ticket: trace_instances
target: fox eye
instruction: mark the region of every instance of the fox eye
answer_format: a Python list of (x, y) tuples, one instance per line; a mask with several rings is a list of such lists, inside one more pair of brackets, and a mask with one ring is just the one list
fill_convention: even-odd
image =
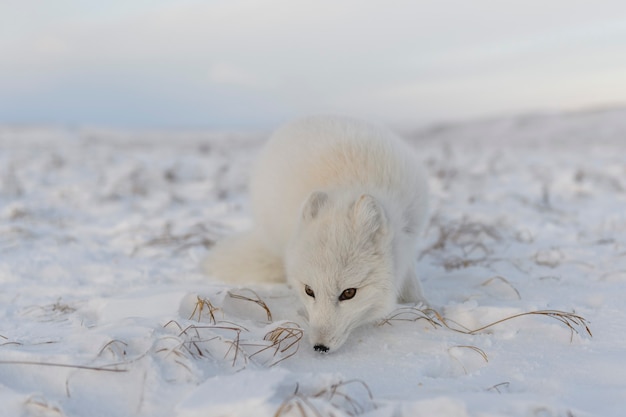
[(351, 299), (356, 295), (357, 289), (355, 288), (350, 288), (345, 290), (344, 290), (339, 297), (339, 301), (342, 301)]
[(309, 296), (313, 298), (315, 298), (315, 295), (313, 290), (307, 285), (305, 285), (305, 293)]

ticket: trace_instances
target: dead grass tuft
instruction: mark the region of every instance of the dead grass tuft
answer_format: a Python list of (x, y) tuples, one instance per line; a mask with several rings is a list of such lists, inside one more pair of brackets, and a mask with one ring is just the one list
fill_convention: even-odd
[(246, 339), (242, 337), (250, 331), (239, 324), (222, 321), (212, 325), (191, 325), (184, 327), (177, 322), (173, 320), (164, 325), (164, 327), (175, 327), (179, 333), (175, 336), (180, 342), (180, 348), (193, 359), (208, 358), (206, 357), (229, 361), (233, 367), (240, 366), (245, 367), (251, 359), (261, 365), (271, 367), (295, 355), (299, 349), (299, 345), (304, 335), (303, 329), (295, 322), (285, 322), (266, 333), (262, 340), (256, 339)]
[[(502, 241), (502, 236), (495, 226), (476, 221), (472, 221), (465, 217), (456, 221), (444, 221), (438, 214), (431, 219), (428, 229), (429, 234), (432, 229), (436, 229), (438, 234), (436, 241), (420, 253), (420, 259), (428, 255), (436, 258), (447, 271), (452, 270), (466, 268), (487, 263), (493, 252), (488, 245)], [(459, 254), (449, 254), (455, 250)]]
[(489, 259), (485, 256), (477, 258), (466, 258), (456, 255), (452, 255), (442, 260), (442, 265), (446, 271), (468, 268), (474, 266), (483, 264)]
[(58, 299), (56, 302), (49, 306), (50, 310), (53, 312), (64, 314), (68, 314), (76, 311), (76, 308), (73, 307), (68, 304), (64, 303), (61, 303), (61, 299)]
[(258, 305), (265, 310), (267, 316), (267, 320), (271, 322), (273, 321), (271, 311), (267, 305), (260, 297), (256, 292), (248, 288), (244, 288), (237, 291), (244, 292), (248, 292), (252, 294), (252, 297), (249, 297), (242, 294), (237, 293), (233, 291), (229, 291), (228, 294), (231, 298), (236, 299), (252, 302)]
[(209, 319), (212, 324), (217, 324), (214, 313), (220, 310), (220, 308), (216, 307), (212, 304), (208, 298), (201, 298), (197, 295), (197, 301), (193, 311), (189, 318), (192, 319), (197, 312), (198, 317), (196, 321), (200, 322), (202, 317), (202, 313), (205, 308), (209, 316)]
[(59, 297), (54, 303), (43, 306), (32, 306), (25, 308), (24, 312), (27, 314), (31, 314), (41, 320), (39, 321), (46, 322), (63, 321), (67, 320), (67, 316), (76, 311), (77, 309), (69, 304), (61, 301), (63, 300)]
[(503, 239), (495, 226), (488, 225), (477, 221), (470, 221), (466, 216), (457, 221), (443, 221), (439, 215), (435, 215), (431, 220), (429, 228), (437, 228), (438, 232), (438, 237), (434, 244), (433, 244), (423, 252), (427, 252), (435, 250), (442, 250), (451, 245), (463, 248), (467, 251), (471, 251), (475, 246), (481, 246), (480, 242), (485, 239), (489, 239), (497, 242)]
[[(178, 322), (171, 320), (163, 327), (176, 326), (179, 330), (179, 334), (176, 336), (182, 340), (181, 347), (185, 349), (193, 358), (216, 357), (216, 353), (223, 350), (223, 346), (225, 343), (228, 347), (223, 355), (222, 359), (231, 361), (234, 368), (240, 360), (246, 365), (248, 361), (248, 357), (241, 347), (241, 333), (249, 331), (242, 326), (232, 323), (228, 323), (231, 325), (208, 325), (204, 326), (196, 325), (190, 325), (183, 328)], [(217, 341), (218, 346), (214, 346)], [(229, 322), (220, 322), (225, 324)]]
[(269, 365), (271, 367), (295, 355), (298, 351), (300, 342), (304, 336), (304, 332), (296, 322), (285, 322), (280, 326), (272, 330), (265, 334), (264, 340), (272, 343), (269, 346), (263, 347), (249, 356), (252, 357), (269, 350), (273, 350), (273, 359)]
[(172, 224), (168, 222), (163, 227), (161, 234), (135, 247), (132, 254), (133, 255), (137, 254), (142, 248), (151, 247), (174, 247), (174, 253), (180, 253), (192, 247), (201, 246), (208, 249), (214, 245), (216, 237), (219, 233), (209, 229), (205, 224), (199, 223), (192, 226), (187, 232), (179, 233), (172, 232)]
[[(358, 416), (376, 407), (373, 403), (373, 396), (369, 387), (366, 383), (360, 380), (350, 380), (336, 383), (313, 394), (309, 394), (301, 393), (298, 384), (292, 395), (284, 400), (275, 413), (273, 417), (278, 417), (296, 415), (303, 417), (315, 416), (317, 417), (330, 416), (345, 414), (352, 416)], [(360, 387), (366, 393), (367, 399), (364, 401), (359, 401), (352, 395), (348, 393), (346, 388), (351, 385)]]

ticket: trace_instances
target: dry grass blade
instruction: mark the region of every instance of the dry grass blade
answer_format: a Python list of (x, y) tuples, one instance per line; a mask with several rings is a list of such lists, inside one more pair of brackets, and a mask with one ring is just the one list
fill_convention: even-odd
[[(518, 318), (531, 315), (536, 315), (549, 317), (557, 320), (566, 326), (571, 331), (571, 341), (575, 332), (578, 335), (577, 327), (582, 327), (589, 336), (593, 337), (592, 333), (585, 318), (579, 315), (558, 310), (541, 310), (521, 313), (498, 320), (476, 329), (470, 329), (455, 321), (447, 318), (442, 315), (437, 311), (431, 308), (425, 309), (420, 309), (413, 307), (407, 307), (396, 310), (401, 312), (392, 315), (384, 319), (380, 324), (391, 324), (392, 321), (416, 321), (420, 319), (426, 319), (435, 326), (443, 326), (453, 331), (465, 334), (476, 334), (487, 329), (507, 321)], [(402, 318), (402, 315), (413, 314), (413, 319)]]
[(424, 310), (419, 310), (424, 312), (423, 313), (435, 318), (441, 326), (444, 326), (450, 330), (466, 334), (473, 334), (472, 330), (471, 330), (457, 322), (451, 319), (446, 318), (440, 314), (436, 309), (428, 308)]
[(55, 416), (64, 416), (64, 414), (59, 407), (52, 405), (43, 397), (36, 396), (32, 396), (24, 402), (24, 407), (27, 411), (27, 415), (46, 416), (50, 417)]
[(369, 401), (373, 401), (373, 396), (371, 391), (368, 385), (364, 381), (355, 379), (333, 384), (330, 388), (330, 395), (329, 393), (330, 400), (337, 396), (343, 398), (346, 402), (352, 408), (352, 412), (345, 410), (350, 415), (358, 415), (363, 413), (366, 411), (366, 407), (357, 401), (352, 397), (340, 391), (339, 388), (343, 388), (351, 384), (356, 384), (361, 386), (366, 391)]
[(469, 349), (477, 353), (483, 358), (485, 362), (489, 362), (487, 354), (481, 349), (475, 346), (469, 345), (460, 345), (456, 346), (453, 346), (447, 350), (449, 351), (450, 353), (451, 349), (460, 348)]
[[(172, 362), (186, 370), (189, 375), (193, 375), (192, 369), (185, 363), (187, 358), (183, 350), (184, 349), (189, 352), (189, 349), (185, 346), (185, 342), (181, 342), (180, 339), (172, 337), (165, 337), (158, 340), (157, 339), (157, 343), (161, 343), (165, 346), (158, 348), (156, 342), (154, 348), (154, 353), (162, 355), (164, 359), (174, 358)], [(169, 345), (166, 343), (172, 340), (174, 343)]]
[(274, 358), (280, 353), (285, 355), (274, 361), (268, 366), (273, 366), (295, 355), (298, 351), (300, 342), (304, 335), (304, 331), (300, 328), (298, 324), (293, 322), (287, 322), (269, 332), (264, 336), (264, 340), (272, 342), (272, 344), (261, 349), (250, 356), (251, 357), (270, 349), (274, 349)]
[(98, 353), (98, 357), (102, 356), (104, 352), (108, 350), (114, 357), (118, 358), (122, 358), (126, 356), (126, 349), (129, 345), (127, 343), (120, 340), (114, 339), (105, 344)]
[(467, 375), (469, 374), (468, 370), (463, 362), (460, 358), (455, 355), (453, 351), (456, 349), (468, 349), (475, 352), (479, 354), (486, 363), (488, 363), (488, 357), (486, 353), (481, 349), (475, 346), (467, 345), (461, 345), (457, 346), (453, 346), (448, 349), (448, 353), (452, 359), (453, 359), (462, 367), (465, 374)]
[(198, 331), (203, 329), (224, 330), (229, 330), (241, 332), (242, 331), (250, 331), (246, 328), (238, 324), (227, 321), (221, 321), (220, 323), (232, 324), (230, 326), (220, 325), (208, 325), (204, 326), (194, 325), (190, 325), (183, 329), (181, 329), (179, 336), (186, 335), (189, 330), (195, 330), (198, 337), (199, 337)]
[(175, 325), (177, 326), (179, 330), (183, 330), (182, 326), (175, 320), (173, 319), (163, 325), (164, 328), (166, 328), (170, 326), (171, 325)]
[(248, 359), (246, 354), (243, 350), (240, 345), (240, 338), (241, 332), (240, 330), (236, 332), (236, 335), (233, 340), (225, 340), (226, 343), (231, 344), (224, 356), (224, 359), (226, 359), (232, 351), (233, 353), (232, 366), (235, 367), (240, 353), (241, 353), (244, 361), (247, 365)]
[(510, 283), (510, 281), (503, 277), (498, 275), (488, 279), (481, 284), (481, 286), (487, 286), (493, 283), (494, 282), (499, 281), (505, 284), (513, 290), (519, 300), (521, 300), (521, 295), (517, 289)]
[[(245, 363), (249, 360), (241, 347), (241, 333), (248, 330), (240, 325), (233, 324), (233, 326), (213, 325), (202, 326), (192, 325), (183, 328), (175, 321), (169, 321), (166, 325), (174, 324), (178, 327), (180, 331), (177, 337), (182, 338), (183, 342), (183, 347), (194, 357), (214, 356), (210, 349), (210, 342), (217, 340), (227, 344), (228, 348), (223, 357), (225, 359), (232, 355), (232, 365), (235, 366), (241, 354)], [(215, 331), (221, 331), (234, 332), (234, 337), (225, 337)], [(210, 332), (207, 336), (206, 332)]]
[(578, 326), (584, 328), (587, 334), (591, 337), (593, 336), (585, 318), (574, 313), (570, 313), (557, 310), (540, 310), (538, 311), (534, 311), (517, 314), (497, 321), (472, 331), (469, 333), (474, 334), (493, 326), (512, 319), (530, 315), (539, 315), (553, 318), (559, 321), (571, 330), (571, 339), (574, 333), (579, 334), (575, 326)]
[(392, 325), (394, 321), (406, 321), (415, 322), (421, 320), (425, 320), (435, 328), (442, 325), (435, 320), (429, 315), (427, 314), (428, 310), (422, 310), (412, 307), (404, 307), (399, 309), (398, 309), (388, 317), (385, 318), (379, 322), (379, 325), (387, 324)]
[(271, 311), (267, 305), (260, 297), (256, 292), (250, 289), (245, 288), (240, 291), (247, 291), (251, 293), (255, 298), (248, 297), (242, 294), (238, 294), (233, 292), (229, 290), (228, 295), (232, 298), (252, 302), (258, 305), (265, 310), (267, 315), (267, 319), (269, 322), (273, 322)]
[(22, 361), (0, 360), (0, 365), (25, 365), (40, 366), (53, 367), (68, 368), (86, 370), (118, 373), (127, 372), (127, 369), (122, 369), (102, 367), (68, 364), (47, 362), (29, 361)]
[(498, 384), (497, 384), (487, 389), (487, 391), (489, 391), (493, 390), (500, 394), (501, 394), (501, 392), (499, 388), (504, 387), (504, 388), (508, 388), (510, 384), (509, 382), (503, 382)]
[[(21, 346), (22, 344), (22, 343), (14, 341), (8, 341), (6, 342), (0, 343), (0, 347), (3, 346), (12, 345)], [(0, 337), (4, 339), (4, 340), (8, 340), (9, 339), (3, 336), (1, 334)]]

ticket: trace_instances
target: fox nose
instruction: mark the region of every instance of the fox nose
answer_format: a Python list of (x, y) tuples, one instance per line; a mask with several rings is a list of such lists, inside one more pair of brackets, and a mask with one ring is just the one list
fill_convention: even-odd
[(326, 346), (321, 344), (318, 344), (314, 345), (314, 350), (318, 352), (325, 353), (327, 353), (329, 350), (330, 349)]

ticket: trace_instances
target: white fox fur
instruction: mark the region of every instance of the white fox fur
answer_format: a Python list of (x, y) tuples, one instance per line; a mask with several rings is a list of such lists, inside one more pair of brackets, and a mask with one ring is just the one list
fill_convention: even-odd
[(366, 323), (381, 319), (393, 309), (396, 302), (425, 302), (415, 268), (418, 238), (427, 218), (427, 192), (426, 175), (412, 150), (388, 130), (356, 120), (342, 117), (320, 116), (303, 119), (287, 125), (275, 132), (262, 151), (251, 175), (250, 190), (254, 224), (252, 231), (221, 241), (210, 253), (205, 263), (206, 271), (217, 279), (235, 283), (270, 282), (289, 282), (301, 299), (308, 313), (311, 341), (317, 350), (325, 352), (336, 349), (344, 343), (352, 329)]

